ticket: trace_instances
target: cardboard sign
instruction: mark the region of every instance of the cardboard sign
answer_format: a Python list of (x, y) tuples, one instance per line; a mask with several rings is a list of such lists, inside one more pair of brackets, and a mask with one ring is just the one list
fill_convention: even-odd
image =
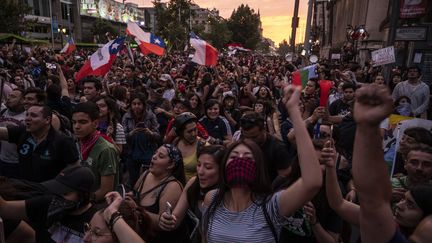
[(334, 60), (340, 60), (341, 58), (341, 54), (331, 54), (331, 59)]
[(391, 46), (384, 48), (371, 52), (373, 65), (374, 67), (388, 64), (393, 63), (397, 60), (395, 60), (395, 55), (394, 46)]

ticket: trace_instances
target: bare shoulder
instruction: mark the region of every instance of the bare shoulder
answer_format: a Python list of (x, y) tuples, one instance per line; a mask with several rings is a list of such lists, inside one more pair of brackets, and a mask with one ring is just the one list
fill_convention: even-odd
[(214, 189), (210, 191), (205, 195), (203, 203), (205, 207), (208, 207), (211, 203), (213, 199), (217, 192), (217, 189)]

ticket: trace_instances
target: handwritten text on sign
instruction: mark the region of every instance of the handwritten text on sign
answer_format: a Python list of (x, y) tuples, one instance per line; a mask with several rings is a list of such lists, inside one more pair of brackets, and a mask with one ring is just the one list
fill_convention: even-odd
[(394, 63), (395, 61), (395, 57), (394, 46), (391, 46), (384, 48), (371, 52), (373, 64), (374, 67), (387, 64)]

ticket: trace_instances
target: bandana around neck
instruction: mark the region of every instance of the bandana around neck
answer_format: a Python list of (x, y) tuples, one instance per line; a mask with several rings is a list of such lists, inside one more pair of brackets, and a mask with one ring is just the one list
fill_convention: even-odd
[(80, 145), (81, 145), (80, 147), (82, 158), (84, 161), (87, 160), (88, 157), (90, 152), (98, 139), (101, 135), (100, 131), (97, 131), (87, 139), (83, 140), (81, 140)]

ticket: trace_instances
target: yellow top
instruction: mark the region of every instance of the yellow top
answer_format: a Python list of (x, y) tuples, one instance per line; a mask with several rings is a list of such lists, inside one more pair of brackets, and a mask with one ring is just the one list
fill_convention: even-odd
[(197, 171), (196, 172), (197, 160), (197, 150), (195, 150), (195, 152), (189, 156), (183, 158), (184, 167), (186, 179), (186, 182), (190, 180), (189, 179), (196, 175)]

